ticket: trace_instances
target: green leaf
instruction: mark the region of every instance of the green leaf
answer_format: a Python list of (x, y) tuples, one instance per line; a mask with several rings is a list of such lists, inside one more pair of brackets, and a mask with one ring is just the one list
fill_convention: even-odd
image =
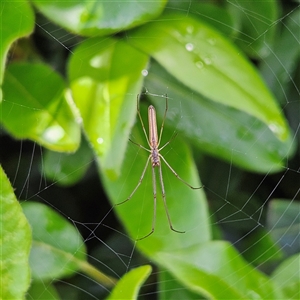
[(216, 156), (241, 167), (252, 171), (261, 172), (275, 172), (281, 169), (285, 163), (285, 158), (291, 155), (294, 149), (291, 138), (283, 142), (277, 139), (265, 124), (241, 111), (236, 110), (218, 103), (210, 101), (200, 95), (195, 93), (180, 83), (156, 63), (153, 62), (145, 81), (145, 87), (149, 92), (147, 95), (154, 104), (158, 112), (158, 116), (162, 116), (165, 108), (165, 103), (158, 97), (150, 94), (164, 94), (166, 90), (166, 86), (168, 87), (169, 107), (169, 113), (167, 116), (166, 124), (181, 134), (202, 151), (210, 155)]
[(266, 56), (269, 52), (268, 44), (273, 41), (275, 34), (275, 25), (278, 20), (278, 1), (267, 1), (253, 0), (251, 1), (237, 0), (228, 2), (227, 5), (234, 18), (239, 24), (239, 28), (236, 43), (248, 54), (253, 57), (260, 58)]
[(145, 281), (149, 276), (152, 270), (151, 266), (147, 265), (146, 266), (142, 266), (131, 270), (127, 273), (120, 279), (110, 295), (107, 299), (137, 299), (138, 293), (140, 288)]
[(213, 241), (205, 244), (192, 246), (184, 249), (180, 249), (170, 252), (160, 252), (155, 255), (157, 262), (166, 268), (176, 277), (178, 281), (188, 287), (193, 291), (203, 295), (210, 299), (280, 299), (281, 292), (279, 288), (276, 294), (273, 283), (266, 276), (255, 269), (245, 261), (243, 260), (241, 256), (232, 246), (225, 242), (221, 241)]
[(231, 14), (225, 8), (214, 3), (203, 2), (195, 1), (179, 1), (175, 0), (173, 1), (169, 1), (165, 11), (171, 12), (175, 10), (180, 11), (188, 11), (188, 14), (193, 16), (207, 23), (224, 34), (226, 36), (231, 36), (235, 34), (234, 24), (234, 20)]
[[(0, 48), (0, 85), (2, 85), (5, 66), (6, 57), (10, 47), (16, 39), (29, 35), (33, 31), (34, 27), (34, 16), (33, 11), (28, 1), (24, 0), (18, 1), (1, 1), (0, 5), (1, 25)], [(0, 104), (2, 99), (2, 92), (0, 89)]]
[(0, 299), (24, 299), (24, 296), (30, 284), (30, 271), (28, 262), (31, 242), (31, 233), (29, 225), (13, 192), (13, 189), (8, 179), (1, 166), (0, 167), (0, 220), (0, 243), (1, 247), (0, 256), (1, 292)]
[(113, 286), (116, 280), (104, 274), (91, 265), (86, 260), (86, 252), (85, 245), (78, 231), (66, 220), (56, 212), (44, 204), (32, 202), (24, 202), (22, 205), (24, 212), (32, 228), (33, 240), (30, 256), (30, 265), (33, 279), (38, 281), (42, 280), (46, 280), (50, 281), (75, 274), (79, 270), (83, 272), (105, 286)]
[(257, 230), (253, 232), (243, 245), (244, 250), (242, 255), (252, 264), (256, 266), (261, 266), (264, 264), (269, 264), (273, 262), (278, 260), (283, 257), (283, 253), (278, 243), (274, 242), (270, 233), (265, 230)]
[[(289, 254), (289, 255), (297, 253), (300, 251), (300, 239), (299, 235), (300, 229), (300, 221), (299, 217), (300, 207), (300, 203), (289, 199), (273, 199), (269, 204), (267, 216), (267, 227), (274, 241), (280, 245), (283, 249), (285, 253)], [(286, 246), (289, 245), (289, 247)]]
[[(268, 56), (261, 61), (260, 68), (261, 72), (265, 80), (269, 87), (280, 101), (284, 104), (291, 102), (290, 101), (288, 93), (293, 85), (297, 91), (297, 95), (299, 95), (299, 80), (297, 85), (297, 79), (292, 80), (293, 75), (297, 69), (297, 65), (299, 65), (300, 53), (299, 41), (300, 15), (300, 10), (296, 9), (295, 11), (287, 16), (284, 21), (284, 25), (282, 29), (278, 28), (278, 35), (274, 43), (269, 46), (270, 52)], [(282, 25), (281, 22), (277, 26)]]
[(51, 20), (56, 23), (74, 33), (87, 36), (106, 35), (119, 32), (138, 25), (158, 16), (162, 11), (166, 3), (166, 0), (152, 1), (139, 0), (129, 1), (106, 1), (102, 0), (96, 1), (90, 1), (86, 0), (82, 1), (75, 0), (71, 1), (55, 1), (33, 0), (34, 5)]
[(156, 21), (149, 23), (129, 33), (127, 41), (139, 49), (152, 56), (173, 76), (195, 92), (201, 94), (209, 99), (243, 111), (266, 123), (275, 135), (282, 140), (286, 140), (289, 136), (289, 131), (285, 120), (275, 100), (253, 67), (235, 46), (213, 29), (198, 20), (179, 14), (165, 14)]
[(33, 241), (30, 256), (30, 263), (33, 279), (40, 280), (51, 280), (56, 279), (73, 274), (79, 269), (79, 261), (86, 260), (86, 253), (85, 246), (81, 237), (76, 229), (60, 215), (47, 206), (40, 203), (30, 202), (23, 202), (22, 204), (23, 210), (32, 228)]
[(53, 285), (49, 283), (46, 284), (46, 286), (45, 286), (45, 282), (39, 282), (35, 281), (31, 284), (30, 288), (27, 293), (26, 298), (28, 300), (36, 299), (55, 300), (59, 300), (60, 298), (58, 293)]
[(204, 297), (200, 297), (200, 295), (192, 292), (186, 288), (175, 279), (170, 273), (165, 270), (160, 270), (158, 273), (159, 277), (158, 281), (159, 285), (159, 291), (160, 299), (163, 300), (170, 300), (174, 299), (175, 300), (179, 299), (190, 300), (195, 299), (193, 300), (208, 299)]
[(73, 185), (79, 181), (83, 177), (94, 158), (91, 150), (85, 139), (82, 139), (80, 146), (75, 153), (61, 153), (50, 151), (45, 151), (43, 157), (42, 171), (46, 177), (59, 185), (64, 186), (68, 186)]
[(295, 300), (300, 298), (300, 267), (299, 269), (300, 261), (300, 254), (298, 253), (287, 259), (277, 267), (275, 271), (272, 274), (272, 278), (275, 284), (278, 289), (283, 290), (285, 296), (281, 299), (295, 299)]
[(59, 151), (75, 151), (79, 145), (80, 139), (80, 128), (75, 118), (74, 105), (71, 98), (67, 94), (64, 81), (61, 77), (46, 65), (23, 63), (21, 64), (12, 64), (7, 69), (3, 86), (4, 100), (0, 108), (0, 116), (4, 126), (15, 138), (25, 139), (26, 138), (31, 139), (52, 150)]
[(135, 118), (136, 108), (136, 98), (141, 88), (143, 79), (142, 72), (147, 67), (148, 57), (130, 46), (123, 42), (108, 38), (93, 38), (82, 43), (75, 51), (71, 59), (69, 67), (69, 74), (73, 96), (82, 118), (84, 131), (96, 154), (101, 166), (111, 179), (118, 177), (124, 156), (129, 134)]

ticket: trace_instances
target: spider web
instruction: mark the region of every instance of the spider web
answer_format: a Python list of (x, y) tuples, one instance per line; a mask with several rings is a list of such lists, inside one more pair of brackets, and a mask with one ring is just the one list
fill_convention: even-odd
[[(35, 200), (47, 205), (70, 221), (83, 238), (88, 250), (88, 258), (90, 263), (108, 275), (119, 278), (131, 269), (152, 262), (138, 252), (135, 243), (126, 233), (119, 222), (100, 182), (95, 160), (92, 156), (82, 164), (82, 168), (87, 170), (84, 176), (76, 185), (69, 187), (62, 187), (60, 183), (63, 179), (49, 181), (43, 172), (43, 165), (46, 153), (42, 147), (30, 141), (15, 141), (2, 130), (1, 143), (1, 162), (11, 181), (18, 199), (29, 201)], [(226, 162), (201, 154), (201, 161), (205, 161), (203, 169), (199, 170), (201, 179), (205, 186), (205, 191), (210, 207), (210, 221), (212, 228), (218, 228), (233, 245), (244, 255), (250, 257), (252, 248), (244, 243), (256, 230), (267, 226), (267, 209), (272, 199), (288, 198), (291, 204), (299, 201), (300, 179), (299, 150), (294, 157), (287, 161), (282, 172), (276, 173), (255, 174), (243, 171), (231, 162)], [(266, 82), (269, 86), (279, 93), (283, 109), (293, 133), (293, 140), (299, 141), (300, 116), (299, 111), (300, 98), (299, 86), (295, 80), (296, 65), (293, 71), (282, 58), (266, 42), (266, 47), (273, 59), (262, 58), (264, 64), (262, 70), (273, 67), (268, 64), (274, 62), (285, 70), (283, 76), (289, 84), (288, 89), (281, 85), (282, 81), (274, 71), (274, 82)], [(39, 44), (40, 50), (46, 58), (51, 52), (60, 55), (73, 54), (72, 49), (82, 43), (81, 38), (58, 28), (54, 30), (52, 24), (42, 16), (38, 14), (34, 38), (38, 44), (47, 39), (52, 40), (52, 49), (48, 49)], [(56, 281), (55, 285), (61, 295), (68, 295), (68, 299), (103, 299), (111, 290), (80, 272), (76, 276)], [(294, 236), (292, 240), (287, 238), (287, 232), (291, 227), (299, 222), (299, 211), (295, 219), (290, 220), (285, 232), (281, 232), (277, 242), (278, 249), (290, 255), (299, 249), (299, 235)], [(140, 291), (140, 296), (146, 299), (158, 298), (161, 292), (158, 288), (162, 283), (159, 278), (164, 271), (155, 268), (150, 278)], [(289, 9), (274, 23), (269, 23), (266, 17), (247, 10), (242, 11), (246, 16), (253, 17), (262, 22), (269, 24), (268, 29), (260, 34), (257, 39), (263, 38), (275, 25), (282, 24), (285, 29), (289, 30), (287, 21), (294, 10), (300, 8), (291, 4)], [(140, 188), (144, 193), (152, 193), (150, 173), (146, 173), (144, 181)], [(190, 118), (197, 118), (192, 113), (188, 115), (179, 110), (179, 126)], [(60, 58), (53, 55), (51, 64), (64, 74), (63, 66), (59, 65)], [(287, 210), (283, 210), (276, 221), (272, 224), (273, 228), (286, 218)], [(212, 19), (209, 15), (199, 13), (204, 20), (229, 26), (219, 20)], [(171, 142), (164, 154), (166, 160), (171, 152), (176, 155), (176, 149)], [(229, 6), (239, 10), (238, 4), (233, 1), (228, 1)], [(136, 147), (136, 160), (143, 155), (142, 150)], [(248, 43), (249, 52), (256, 39)], [(189, 16), (191, 7), (187, 6), (185, 13)], [(135, 172), (134, 160), (130, 171)], [(300, 43), (299, 35), (293, 38)], [(172, 115), (171, 104), (168, 113)], [(259, 263), (263, 270), (264, 262)], [(163, 97), (158, 92), (156, 97)], [(245, 35), (246, 40), (252, 38)], [(179, 287), (177, 292), (185, 288)], [(167, 85), (164, 92), (168, 92)], [(45, 289), (49, 288), (46, 282)], [(164, 169), (164, 174), (169, 173)]]

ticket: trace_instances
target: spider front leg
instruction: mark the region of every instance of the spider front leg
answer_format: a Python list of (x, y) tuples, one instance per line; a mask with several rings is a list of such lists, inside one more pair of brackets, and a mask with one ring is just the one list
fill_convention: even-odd
[(115, 204), (115, 206), (117, 206), (123, 204), (131, 199), (134, 194), (138, 188), (141, 184), (142, 182), (147, 168), (151, 157), (151, 156), (150, 154), (148, 158), (145, 166), (141, 176), (137, 185), (132, 192), (129, 197), (125, 200), (119, 203)]

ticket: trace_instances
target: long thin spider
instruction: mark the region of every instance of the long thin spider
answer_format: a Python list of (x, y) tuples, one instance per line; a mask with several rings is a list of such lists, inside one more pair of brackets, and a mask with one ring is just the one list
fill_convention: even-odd
[(136, 145), (150, 153), (145, 166), (143, 170), (142, 174), (137, 185), (127, 199), (115, 205), (120, 205), (130, 200), (142, 182), (150, 160), (151, 160), (152, 172), (153, 195), (154, 199), (154, 207), (152, 225), (152, 229), (147, 235), (137, 240), (141, 240), (149, 236), (153, 233), (155, 229), (156, 217), (156, 201), (157, 197), (156, 190), (156, 184), (155, 167), (159, 167), (159, 176), (162, 192), (163, 201), (169, 225), (171, 230), (178, 233), (185, 233), (185, 231), (181, 231), (174, 229), (171, 220), (168, 210), (166, 201), (166, 197), (164, 185), (160, 159), (164, 160), (163, 161), (171, 171), (179, 180), (192, 189), (200, 189), (204, 186), (198, 187), (194, 187), (182, 179), (169, 164), (166, 160), (159, 152), (164, 148), (175, 138), (177, 134), (173, 135), (173, 137), (161, 147), (159, 148), (163, 131), (166, 116), (168, 109), (168, 99), (166, 94), (166, 106), (162, 123), (159, 136), (158, 138), (157, 131), (156, 112), (154, 106), (150, 105), (148, 108), (149, 136), (149, 139), (146, 132), (144, 124), (140, 113), (139, 104), (139, 94), (137, 97), (137, 111), (142, 127), (144, 133), (148, 144), (150, 149), (145, 148), (145, 147), (131, 140), (130, 141)]

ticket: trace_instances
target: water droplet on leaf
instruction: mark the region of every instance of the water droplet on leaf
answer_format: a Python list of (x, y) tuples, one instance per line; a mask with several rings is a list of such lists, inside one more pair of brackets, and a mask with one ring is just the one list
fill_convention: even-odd
[(187, 43), (185, 46), (186, 50), (191, 51), (194, 49), (194, 45), (191, 43)]
[(104, 140), (103, 138), (99, 137), (97, 140), (98, 145), (99, 144), (103, 144)]
[(148, 70), (144, 69), (141, 71), (141, 73), (145, 78), (148, 74)]
[(198, 61), (195, 63), (197, 68), (202, 69), (204, 65), (202, 61)]

